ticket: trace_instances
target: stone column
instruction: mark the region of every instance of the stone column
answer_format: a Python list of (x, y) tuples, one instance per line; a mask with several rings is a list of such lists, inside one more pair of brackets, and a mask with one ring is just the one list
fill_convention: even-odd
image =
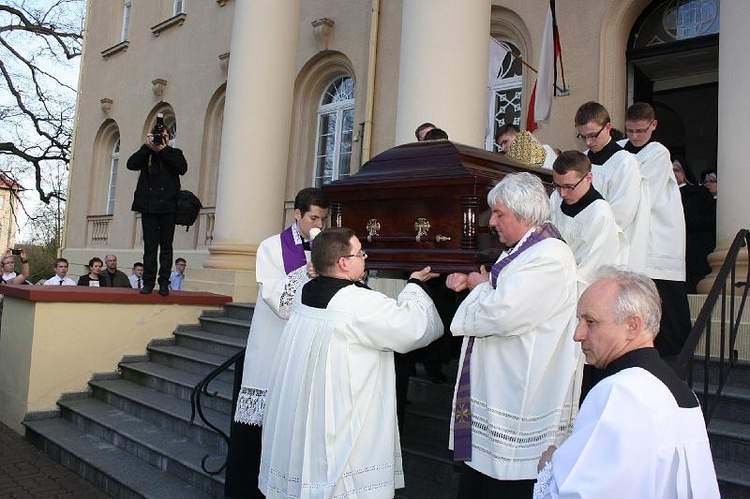
[(209, 249), (211, 256), (204, 262), (204, 267), (216, 269), (254, 269), (254, 256), (260, 240), (279, 231), (282, 220), (288, 157), (300, 14), (300, 0), (290, 0), (263, 2), (242, 0), (235, 3), (219, 172), (213, 242)]
[[(708, 293), (737, 232), (743, 228), (750, 228), (750, 195), (750, 177), (746, 170), (747, 157), (746, 142), (747, 118), (750, 114), (750, 100), (747, 89), (750, 78), (750, 67), (744, 48), (750, 38), (746, 29), (750, 22), (750, 11), (745, 0), (722, 0), (720, 13), (721, 41), (719, 48), (718, 145), (717, 169), (718, 173), (717, 240), (716, 250), (708, 258), (713, 272), (697, 285), (699, 293)], [(737, 268), (737, 278), (743, 279), (747, 271), (747, 251), (741, 250)]]
[(491, 6), (490, 0), (404, 0), (402, 14), (402, 28), (395, 144), (415, 141), (414, 130), (421, 122), (432, 122), (447, 132), (451, 140), (481, 148), (484, 143), (487, 107), (487, 77)]

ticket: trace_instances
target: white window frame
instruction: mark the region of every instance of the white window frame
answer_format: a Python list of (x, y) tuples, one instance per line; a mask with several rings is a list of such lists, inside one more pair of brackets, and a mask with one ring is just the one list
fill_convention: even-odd
[[(319, 187), (326, 181), (325, 177), (320, 176), (318, 171), (321, 141), (321, 124), (323, 116), (333, 114), (336, 118), (336, 124), (334, 134), (333, 161), (333, 165), (330, 182), (341, 179), (340, 165), (344, 114), (348, 110), (355, 111), (356, 98), (338, 101), (327, 104), (322, 104), (328, 91), (334, 83), (338, 82), (342, 78), (351, 78), (354, 88), (354, 93), (356, 96), (356, 83), (352, 77), (348, 76), (338, 77), (325, 87), (324, 93), (321, 97), (317, 113), (316, 144), (313, 165), (313, 185)], [(347, 176), (351, 174), (353, 147), (350, 148), (350, 172), (345, 174)], [(353, 118), (351, 131), (352, 139), (352, 146), (354, 142), (354, 120)]]
[(108, 192), (106, 215), (111, 215), (114, 213), (116, 188), (117, 172), (119, 164), (120, 144), (120, 139), (118, 138), (114, 144), (110, 158), (110, 174)]
[(129, 27), (131, 15), (132, 4), (132, 0), (124, 0), (123, 5), (123, 18), (121, 36), (121, 40), (119, 41), (124, 41), (128, 40), (129, 32)]
[[(486, 138), (485, 149), (490, 151), (497, 152), (497, 146), (494, 135), (496, 130), (495, 123), (495, 118), (498, 111), (497, 107), (497, 93), (508, 90), (518, 89), (520, 94), (520, 105), (518, 123), (512, 123), (522, 128), (521, 119), (523, 115), (523, 72), (518, 76), (503, 77), (499, 76), (495, 81), (493, 87), (493, 97), (491, 107), (488, 111), (488, 117), (487, 128), (491, 131)], [(503, 39), (502, 42), (510, 46), (516, 51), (520, 51), (518, 45), (511, 40)]]
[(173, 7), (173, 16), (176, 16), (185, 12), (185, 0), (174, 0)]

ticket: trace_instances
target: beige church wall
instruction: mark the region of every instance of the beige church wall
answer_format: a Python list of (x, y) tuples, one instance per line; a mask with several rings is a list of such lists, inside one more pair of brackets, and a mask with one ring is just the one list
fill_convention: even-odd
[[(93, 373), (113, 371), (124, 355), (145, 355), (144, 348), (152, 338), (169, 337), (177, 324), (195, 323), (202, 310), (216, 308), (209, 306), (135, 304), (34, 302), (6, 297), (0, 341), (0, 421), (18, 431), (26, 412), (55, 410), (57, 401), (62, 393), (85, 390)], [(86, 319), (106, 316), (106, 322)]]
[[(629, 34), (634, 22), (650, 0), (610, 0), (606, 1), (556, 2), (556, 11), (561, 40), (566, 82), (570, 88), (570, 96), (554, 97), (549, 122), (541, 124), (535, 134), (541, 141), (563, 149), (579, 149), (584, 146), (575, 140), (574, 118), (577, 108), (586, 101), (593, 100), (601, 102), (610, 112), (615, 127), (622, 128), (627, 95), (627, 82), (625, 52)], [(512, 25), (514, 15), (519, 17), (528, 29), (527, 52), (524, 57), (534, 68), (538, 66), (540, 48), (547, 10), (548, 2), (528, 2), (521, 0), (493, 1), (494, 9), (505, 12)], [(536, 75), (525, 67), (524, 86), (523, 121), (524, 127), (528, 103)]]
[[(189, 165), (188, 172), (182, 179), (183, 187), (197, 191), (199, 186), (204, 121), (211, 96), (225, 83), (226, 75), (218, 56), (228, 52), (233, 1), (221, 8), (214, 2), (192, 2), (187, 4), (186, 19), (182, 26), (172, 26), (154, 37), (150, 28), (165, 19), (157, 3), (144, 0), (133, 2), (130, 29), (130, 47), (105, 59), (99, 54), (119, 41), (119, 28), (121, 24), (121, 6), (116, 11), (118, 29), (114, 35), (92, 28), (106, 23), (112, 2), (90, 2), (89, 32), (85, 42), (86, 55), (82, 71), (79, 110), (69, 191), (71, 200), (80, 192), (82, 197), (92, 189), (108, 190), (110, 163), (96, 163), (94, 146), (96, 133), (108, 116), (117, 123), (121, 141), (115, 211), (109, 232), (109, 248), (117, 250), (133, 248), (135, 215), (129, 210), (138, 174), (126, 169), (127, 158), (141, 145), (148, 124), (146, 120), (159, 104), (160, 100), (154, 93), (151, 81), (159, 77), (168, 81), (162, 98), (175, 112), (178, 127), (177, 146), (183, 150)], [(106, 207), (106, 192), (94, 206), (87, 202), (70, 202), (66, 248), (86, 247), (86, 216), (104, 214)], [(101, 110), (101, 98), (109, 98), (114, 101), (108, 115)], [(90, 185), (92, 166), (104, 170), (93, 176), (100, 179), (99, 185)]]

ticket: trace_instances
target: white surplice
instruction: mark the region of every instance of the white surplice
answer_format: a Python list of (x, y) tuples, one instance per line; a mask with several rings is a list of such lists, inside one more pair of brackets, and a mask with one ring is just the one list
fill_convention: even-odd
[[(265, 401), (271, 370), (282, 333), (290, 313), (296, 291), (308, 280), (305, 265), (287, 274), (285, 270), (282, 253), (280, 233), (263, 240), (258, 248), (256, 260), (256, 276), (259, 289), (246, 346), (242, 384), (238, 398), (234, 420), (241, 423), (258, 425), (262, 423)], [(310, 260), (310, 251), (305, 251), (306, 259)], [(293, 229), (294, 238), (301, 236)]]
[(540, 472), (534, 499), (574, 498), (579, 499), (615, 498), (620, 499), (719, 499), (719, 493), (704, 420), (700, 407), (680, 408), (670, 390), (655, 376), (643, 368), (632, 367), (601, 380), (586, 396), (575, 423), (575, 430), (568, 440), (554, 452), (551, 462)]
[[(648, 247), (646, 261), (645, 274), (655, 280), (685, 281), (685, 253), (686, 233), (681, 194), (672, 171), (672, 164), (669, 151), (660, 142), (650, 142), (635, 155), (639, 163), (641, 174), (648, 184), (651, 204), (650, 213)], [(627, 143), (626, 139), (617, 143), (623, 146)]]
[(607, 201), (600, 199), (594, 201), (573, 217), (566, 215), (561, 208), (562, 199), (555, 189), (550, 197), (551, 219), (553, 224), (559, 231), (574, 253), (578, 271), (578, 276), (586, 286), (592, 282), (599, 268), (604, 265), (625, 265), (627, 261), (627, 242), (623, 233), (617, 225), (612, 210)]
[(301, 292), (297, 298), (274, 365), (264, 424), (259, 488), (269, 498), (293, 497), (308, 498), (393, 498), (395, 489), (404, 486), (399, 439), (396, 417), (394, 351), (403, 353), (426, 345), (443, 334), (443, 325), (433, 303), (419, 285), (406, 284), (397, 302), (376, 291), (349, 285), (338, 291), (324, 310), (301, 304)]
[[(575, 260), (570, 248), (562, 240), (547, 238), (528, 248), (499, 272), (496, 289), (488, 282), (476, 286), (458, 308), (451, 325), (454, 336), (465, 336), (459, 363), (462, 367), (469, 336), (475, 337), (470, 363), (471, 369), (472, 457), (466, 464), (485, 475), (501, 480), (535, 479), (538, 458), (549, 445), (560, 443), (570, 432), (578, 403), (582, 357), (579, 346), (572, 340), (576, 323), (577, 281)], [(453, 419), (452, 417), (449, 447), (453, 450)], [(519, 248), (532, 231), (528, 231), (515, 248)], [(454, 391), (453, 414), (457, 408)]]
[(643, 273), (646, 264), (649, 230), (650, 208), (650, 196), (647, 182), (642, 177), (636, 157), (627, 151), (621, 150), (612, 155), (603, 165), (592, 164), (593, 184), (596, 189), (610, 205), (618, 225), (625, 235), (628, 245), (628, 252), (627, 265), (630, 270)]

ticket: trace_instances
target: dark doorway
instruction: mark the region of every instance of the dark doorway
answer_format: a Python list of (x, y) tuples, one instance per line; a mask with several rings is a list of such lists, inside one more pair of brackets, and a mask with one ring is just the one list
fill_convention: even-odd
[(655, 107), (658, 124), (653, 138), (665, 145), (672, 153), (683, 156), (695, 179), (704, 170), (717, 168), (718, 88), (719, 0), (657, 0), (645, 9), (632, 30), (627, 51), (629, 104), (638, 101), (649, 102)]

